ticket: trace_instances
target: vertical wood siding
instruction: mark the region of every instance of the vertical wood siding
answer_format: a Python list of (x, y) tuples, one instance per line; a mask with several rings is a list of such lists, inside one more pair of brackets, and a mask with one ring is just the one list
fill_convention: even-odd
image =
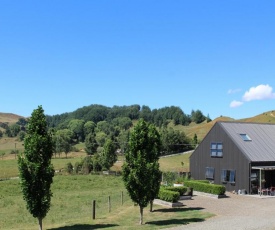
[[(250, 192), (250, 162), (231, 139), (226, 132), (219, 123), (216, 123), (197, 148), (190, 157), (190, 167), (191, 177), (194, 179), (205, 179), (205, 171), (206, 167), (212, 167), (215, 169), (214, 178), (214, 184), (221, 184), (225, 186), (227, 191), (237, 191), (240, 189), (244, 189), (248, 192)], [(219, 142), (223, 143), (223, 158), (215, 158), (210, 156), (210, 148), (211, 142)], [(221, 183), (221, 172), (223, 169), (228, 170), (235, 170), (235, 184), (225, 183)]]

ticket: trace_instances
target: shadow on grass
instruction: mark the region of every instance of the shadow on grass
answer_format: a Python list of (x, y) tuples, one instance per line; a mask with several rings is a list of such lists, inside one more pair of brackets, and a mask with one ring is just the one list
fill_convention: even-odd
[(94, 225), (86, 224), (77, 224), (75, 225), (69, 226), (65, 226), (56, 228), (48, 229), (51, 230), (87, 230), (102, 229), (106, 228), (115, 227), (119, 225), (113, 224), (92, 224)]
[(205, 208), (198, 207), (195, 207), (191, 208), (171, 208), (157, 209), (152, 212), (165, 212), (163, 213), (167, 212), (165, 213), (175, 212), (179, 212), (194, 211), (202, 210)]
[(191, 219), (186, 218), (188, 219), (174, 219), (164, 220), (154, 221), (146, 222), (146, 224), (161, 226), (176, 225), (185, 225), (196, 222), (202, 222), (206, 219), (200, 218), (189, 218)]

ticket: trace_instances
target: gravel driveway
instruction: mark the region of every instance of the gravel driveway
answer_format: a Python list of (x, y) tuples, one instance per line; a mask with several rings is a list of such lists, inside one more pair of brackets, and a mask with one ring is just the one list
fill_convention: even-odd
[(251, 230), (255, 229), (268, 230), (275, 229), (275, 196), (262, 196), (262, 199), (258, 196), (243, 195), (239, 195), (227, 193), (228, 198), (223, 198), (219, 199), (201, 196), (193, 196), (192, 200), (184, 200), (183, 203), (186, 207), (199, 208), (203, 208), (203, 211), (209, 212), (217, 215), (204, 221), (196, 223), (192, 223), (173, 228), (170, 228), (170, 230), (179, 230), (183, 229), (198, 230), (202, 229), (205, 230), (221, 229), (224, 230), (242, 230), (247, 229)]

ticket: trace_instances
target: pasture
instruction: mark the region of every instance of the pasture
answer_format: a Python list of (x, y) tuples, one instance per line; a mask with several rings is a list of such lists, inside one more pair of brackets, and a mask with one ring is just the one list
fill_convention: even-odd
[[(213, 215), (196, 209), (191, 209), (186, 207), (178, 208), (170, 208), (154, 205), (154, 212), (150, 213), (148, 207), (144, 211), (144, 225), (139, 226), (139, 207), (134, 205), (128, 196), (123, 184), (122, 177), (118, 176), (94, 175), (56, 175), (52, 186), (53, 198), (52, 196), (51, 208), (43, 222), (44, 229), (59, 230), (83, 229), (85, 230), (105, 228), (112, 229), (158, 229), (171, 227), (183, 224), (189, 224), (193, 222), (202, 221)], [(37, 229), (37, 220), (31, 216), (27, 210), (20, 189), (19, 179), (8, 180), (0, 181), (0, 229)], [(187, 168), (190, 154), (161, 158), (160, 161), (161, 168), (166, 171), (172, 169), (177, 170), (183, 168), (180, 163), (182, 161)], [(0, 178), (7, 177), (18, 177), (17, 160), (9, 156), (8, 158), (0, 161)], [(67, 158), (53, 158), (52, 161), (55, 169), (61, 169), (69, 162), (73, 163), (80, 160), (86, 155), (80, 152), (78, 153), (70, 153)], [(96, 199), (96, 219), (92, 220), (92, 201)], [(119, 158), (119, 161), (113, 167), (113, 169), (120, 170), (124, 158)], [(111, 212), (109, 212), (108, 199), (110, 195), (111, 205)], [(121, 205), (121, 197), (123, 191), (123, 205)]]
[[(168, 208), (161, 206), (154, 205), (154, 212), (150, 213), (148, 208), (145, 209), (144, 216), (145, 225), (139, 226), (139, 207), (133, 205), (124, 188), (123, 182), (121, 177), (97, 175), (76, 175), (74, 176), (55, 176), (52, 188), (53, 195), (51, 204), (51, 208), (43, 222), (44, 229), (59, 230), (67, 230), (78, 229), (85, 230), (105, 228), (112, 229), (145, 229), (143, 230), (166, 228), (182, 224), (189, 224), (193, 222), (203, 221), (213, 215), (196, 209), (184, 207), (180, 208)], [(37, 220), (31, 216), (26, 209), (22, 196), (18, 179), (1, 181), (0, 192), (0, 229), (4, 230), (9, 229), (37, 229)], [(96, 219), (92, 220), (92, 200), (96, 200)], [(111, 212), (108, 211), (108, 196), (111, 196)], [(124, 191), (124, 200), (123, 205), (121, 205), (121, 191)]]

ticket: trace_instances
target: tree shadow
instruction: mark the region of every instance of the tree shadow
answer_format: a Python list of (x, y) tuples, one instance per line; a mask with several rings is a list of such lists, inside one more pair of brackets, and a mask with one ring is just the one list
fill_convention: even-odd
[(194, 211), (202, 210), (205, 208), (199, 207), (186, 208), (182, 207), (184, 208), (169, 208), (157, 209), (152, 212), (162, 212), (166, 213), (175, 212), (179, 212)]
[(157, 226), (161, 226), (166, 225), (164, 226), (173, 225), (185, 225), (196, 222), (202, 222), (206, 220), (202, 218), (192, 218), (188, 219), (188, 218), (186, 219), (174, 219), (164, 220), (152, 221), (146, 222), (146, 224), (157, 225)]
[(75, 224), (77, 225), (66, 226), (54, 228), (48, 229), (49, 230), (88, 230), (101, 229), (115, 227), (120, 225), (114, 224), (92, 224), (94, 225), (86, 224)]

